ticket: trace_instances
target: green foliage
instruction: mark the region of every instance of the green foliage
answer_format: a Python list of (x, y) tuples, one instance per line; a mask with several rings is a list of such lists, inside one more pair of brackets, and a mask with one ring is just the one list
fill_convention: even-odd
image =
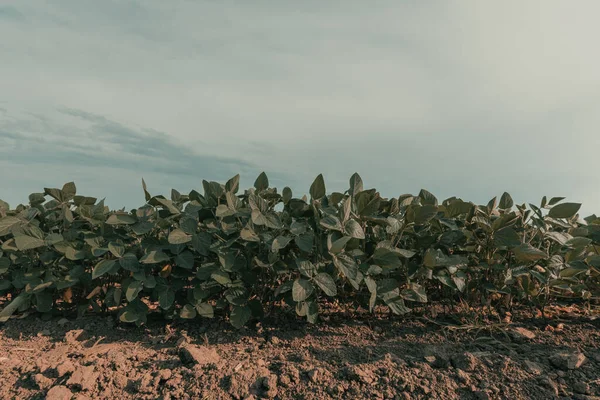
[(381, 197), (375, 189), (365, 189), (361, 177), (356, 173), (350, 178), (348, 191), (327, 194), (323, 175), (318, 175), (308, 190), (310, 197), (294, 197), (290, 188), (272, 189), (264, 171), (256, 179), (253, 188), (240, 192), (238, 174), (224, 183), (202, 181), (203, 193), (194, 190), (186, 195), (172, 189), (170, 199), (160, 195), (151, 196), (142, 180), (145, 204), (131, 212), (108, 210), (103, 200), (77, 195), (75, 183), (67, 183), (60, 189), (46, 188), (29, 196), (29, 203), (12, 208), (0, 199), (0, 296), (9, 300), (0, 312), (0, 321), (6, 321), (12, 314), (34, 310), (41, 313), (116, 311), (121, 322), (144, 324), (151, 309), (167, 318), (227, 318), (236, 329), (263, 316), (265, 309), (277, 303), (311, 322), (317, 322), (320, 304), (330, 298), (359, 302), (372, 311), (379, 305), (398, 315), (410, 312), (413, 304), (459, 298), (472, 303), (486, 304), (495, 296), (509, 296), (512, 300), (543, 305), (557, 296), (588, 299), (599, 286), (600, 252), (600, 219), (594, 215), (580, 220), (578, 203), (562, 203), (563, 197), (543, 198), (539, 206), (516, 205), (507, 192), (483, 206), (452, 197), (441, 202), (426, 190), (389, 199)]

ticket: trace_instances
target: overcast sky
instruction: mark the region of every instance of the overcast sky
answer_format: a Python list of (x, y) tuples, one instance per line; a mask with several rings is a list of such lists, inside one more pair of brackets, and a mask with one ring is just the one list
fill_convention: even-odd
[(140, 178), (144, 177), (152, 194), (168, 194), (172, 186), (184, 193), (193, 188), (202, 191), (201, 179), (224, 181), (240, 172), (243, 187), (249, 187), (264, 169), (274, 186), (290, 185), (298, 196), (306, 192), (316, 174), (323, 172), (329, 191), (347, 189), (349, 175), (359, 171), (367, 187), (377, 187), (386, 198), (427, 188), (441, 199), (455, 195), (481, 204), (508, 190), (518, 202), (539, 203), (541, 196), (567, 196), (570, 200), (584, 203), (584, 215), (600, 211), (599, 154), (600, 144), (600, 54), (598, 50), (600, 1), (459, 1), (417, 2), (385, 1), (166, 1), (2, 0), (0, 10), (0, 198), (14, 205), (27, 201), (27, 194), (74, 180), (81, 194), (104, 197), (112, 208), (137, 207), (144, 201)]

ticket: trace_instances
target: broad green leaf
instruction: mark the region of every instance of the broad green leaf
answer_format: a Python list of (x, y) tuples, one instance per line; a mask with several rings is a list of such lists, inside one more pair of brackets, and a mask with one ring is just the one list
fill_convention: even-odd
[(102, 260), (96, 264), (92, 272), (92, 278), (95, 279), (111, 271), (117, 261), (113, 260), (104, 259)]
[(269, 181), (267, 176), (265, 172), (262, 172), (257, 178), (254, 183), (254, 186), (257, 191), (262, 191), (268, 188), (269, 186)]
[(566, 219), (572, 218), (579, 210), (582, 204), (578, 203), (564, 203), (553, 206), (549, 211), (548, 216), (552, 218), (568, 218)]
[(503, 210), (507, 210), (513, 207), (514, 203), (512, 198), (509, 193), (505, 192), (504, 192), (500, 199), (499, 208)]
[(294, 280), (292, 291), (292, 296), (294, 301), (298, 302), (305, 301), (312, 294), (314, 290), (314, 286), (308, 280), (301, 278)]
[(236, 175), (230, 179), (229, 179), (225, 185), (225, 190), (228, 192), (235, 194), (238, 192), (239, 188), (240, 175), (238, 174)]
[(285, 248), (290, 242), (292, 239), (292, 237), (281, 235), (274, 239), (271, 249), (274, 253), (280, 250)]
[(499, 230), (494, 233), (494, 244), (498, 247), (506, 247), (510, 248), (521, 244), (521, 239), (515, 230), (511, 227), (506, 227)]
[(15, 244), (17, 248), (21, 251), (31, 250), (37, 248), (41, 247), (46, 246), (45, 240), (31, 236), (24, 235), (15, 236)]
[(175, 230), (171, 231), (168, 237), (168, 242), (171, 244), (184, 244), (192, 241), (192, 236), (185, 233), (183, 230), (179, 229), (173, 229)]
[(165, 310), (171, 308), (175, 300), (175, 293), (171, 288), (167, 287), (159, 292), (158, 297), (160, 307)]
[(334, 279), (328, 274), (323, 272), (317, 274), (314, 278), (315, 283), (321, 288), (326, 295), (333, 297), (337, 295), (337, 290)]
[(345, 254), (339, 254), (333, 258), (334, 264), (343, 275), (347, 278), (352, 279), (356, 279), (358, 271), (358, 266), (355, 260), (351, 257)]
[(230, 315), (230, 323), (237, 329), (241, 328), (250, 320), (252, 316), (251, 309), (247, 306), (233, 306)]
[(349, 193), (351, 197), (354, 197), (359, 193), (363, 191), (363, 182), (359, 174), (358, 173), (354, 173), (351, 177), (349, 182), (350, 186)]
[(136, 218), (130, 215), (126, 214), (111, 214), (106, 221), (106, 224), (113, 225), (132, 225), (136, 223), (137, 222)]
[(168, 255), (163, 252), (159, 250), (160, 251), (151, 251), (144, 255), (140, 260), (141, 263), (146, 264), (154, 264), (164, 262), (169, 260), (170, 258)]
[(205, 303), (196, 303), (196, 308), (197, 312), (201, 317), (208, 318), (213, 318), (214, 316), (214, 310), (212, 306), (208, 303), (203, 302)]
[(531, 262), (536, 261), (542, 259), (548, 258), (548, 256), (545, 252), (534, 247), (529, 244), (525, 243), (512, 249), (518, 262)]
[(365, 234), (361, 226), (356, 220), (351, 219), (346, 222), (346, 223), (344, 227), (344, 231), (345, 235), (358, 239), (365, 239)]
[(123, 257), (123, 256), (125, 252), (125, 247), (122, 243), (116, 242), (110, 242), (108, 246), (109, 251), (116, 257), (119, 258)]
[(18, 218), (11, 216), (5, 216), (7, 217), (0, 218), (0, 236), (2, 236), (6, 235), (11, 232), (11, 229), (15, 226), (19, 225), (22, 221)]
[(323, 175), (319, 174), (315, 179), (310, 188), (309, 192), (312, 198), (316, 200), (324, 197), (326, 193), (326, 190)]
[(141, 281), (133, 280), (128, 286), (125, 293), (126, 293), (126, 297), (127, 301), (131, 302), (135, 299), (136, 299), (139, 292), (143, 289), (144, 283), (145, 282)]
[(180, 311), (180, 317), (184, 319), (194, 319), (197, 315), (197, 311), (195, 307), (193, 305), (189, 304), (185, 304)]
[(302, 259), (296, 259), (296, 264), (301, 274), (310, 278), (311, 277), (316, 273), (317, 269), (313, 263), (311, 261)]
[(417, 284), (412, 283), (407, 289), (402, 290), (401, 295), (403, 299), (410, 301), (426, 303), (428, 302), (426, 291), (425, 293), (425, 288)]
[(9, 304), (4, 307), (0, 313), (0, 322), (5, 322), (23, 305), (29, 300), (30, 294), (25, 293), (23, 292), (13, 299)]

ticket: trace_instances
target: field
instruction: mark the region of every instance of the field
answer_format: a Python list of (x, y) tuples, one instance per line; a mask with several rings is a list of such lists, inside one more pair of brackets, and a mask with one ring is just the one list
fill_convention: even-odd
[(440, 201), (426, 190), (389, 199), (364, 186), (358, 173), (350, 178), (348, 191), (327, 194), (322, 174), (315, 179), (307, 195), (295, 198), (289, 186), (279, 192), (262, 172), (251, 188), (240, 192), (238, 175), (223, 183), (203, 181), (203, 193), (151, 195), (142, 180), (145, 204), (134, 210), (111, 210), (96, 198), (78, 195), (74, 182), (29, 195), (28, 203), (13, 207), (0, 200), (0, 358), (0, 398), (92, 399), (298, 398), (383, 398), (497, 399), (593, 398), (600, 395), (600, 365), (598, 305), (600, 282), (600, 217), (579, 215), (581, 204), (566, 201), (563, 197), (542, 198), (539, 203), (516, 204), (508, 192), (481, 205), (454, 197)]
[(461, 313), (454, 313), (454, 318), (426, 315), (395, 319), (380, 316), (352, 315), (334, 309), (320, 325), (311, 325), (293, 318), (267, 319), (264, 323), (238, 331), (223, 323), (194, 321), (167, 324), (162, 321), (151, 322), (143, 329), (115, 323), (113, 318), (89, 317), (77, 320), (41, 320), (31, 317), (10, 321), (0, 332), (0, 399), (42, 398), (48, 393), (48, 399), (250, 399), (254, 398), (299, 399), (553, 399), (600, 399), (600, 319), (573, 306), (549, 307), (546, 321), (526, 310), (517, 311), (505, 322), (458, 320)]

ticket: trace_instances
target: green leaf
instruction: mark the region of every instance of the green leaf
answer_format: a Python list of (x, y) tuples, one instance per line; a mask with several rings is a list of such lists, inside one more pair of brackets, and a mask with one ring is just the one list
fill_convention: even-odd
[(111, 214), (106, 221), (106, 224), (111, 225), (132, 225), (136, 223), (137, 219), (134, 217), (130, 215), (126, 214)]
[(410, 301), (425, 303), (428, 301), (426, 293), (425, 288), (417, 284), (412, 283), (407, 289), (402, 290), (401, 295), (403, 299)]
[(45, 240), (31, 236), (25, 235), (15, 236), (15, 242), (16, 246), (20, 251), (24, 251), (33, 249), (45, 246), (46, 244)]
[(310, 278), (311, 277), (316, 273), (317, 269), (313, 263), (311, 261), (302, 259), (296, 259), (296, 264), (300, 273)]
[(352, 279), (356, 279), (358, 271), (358, 266), (355, 260), (351, 257), (345, 254), (340, 254), (334, 257), (334, 264), (343, 275), (347, 278)]
[(95, 279), (111, 271), (114, 266), (116, 262), (115, 260), (111, 260), (103, 259), (95, 265), (95, 266), (92, 273), (92, 279)]
[(215, 280), (218, 283), (225, 286), (231, 283), (231, 280), (228, 273), (224, 271), (217, 270), (211, 274), (211, 278)]
[(499, 208), (503, 210), (506, 210), (512, 208), (514, 204), (513, 200), (509, 193), (505, 192), (504, 192), (500, 199)]
[(30, 294), (24, 293), (24, 292), (15, 297), (9, 304), (4, 307), (0, 313), (0, 322), (5, 322), (22, 306), (29, 300)]
[(140, 260), (141, 263), (146, 264), (154, 264), (164, 262), (169, 260), (170, 258), (168, 255), (163, 252), (159, 250), (160, 251), (151, 251), (144, 255)]
[(197, 312), (195, 307), (193, 305), (189, 304), (185, 304), (180, 311), (180, 317), (184, 319), (193, 319), (197, 316)]
[(548, 216), (552, 218), (568, 218), (566, 219), (572, 218), (579, 210), (582, 204), (578, 203), (563, 203), (552, 207), (548, 212)]
[(145, 282), (141, 281), (133, 280), (128, 286), (126, 290), (126, 297), (127, 301), (131, 302), (135, 299), (136, 299), (139, 292), (143, 289), (144, 283)]
[(428, 191), (424, 189), (422, 189), (419, 194), (419, 198), (421, 199), (421, 204), (425, 205), (429, 205), (433, 206), (437, 208), (438, 204), (438, 200), (437, 199), (433, 194)]
[(341, 232), (343, 229), (342, 225), (340, 221), (337, 217), (332, 215), (329, 215), (324, 218), (320, 220), (320, 225), (328, 229), (339, 231)]
[(237, 329), (241, 328), (251, 319), (252, 315), (250, 307), (246, 306), (233, 306), (230, 315), (230, 323)]
[(290, 237), (281, 235), (276, 238), (273, 240), (271, 251), (276, 252), (280, 250), (285, 248), (290, 242), (293, 239)]
[(176, 256), (175, 261), (176, 265), (181, 268), (189, 270), (193, 269), (194, 263), (194, 256), (190, 251), (186, 250)]
[(175, 300), (175, 292), (169, 287), (168, 287), (163, 290), (159, 291), (158, 298), (160, 307), (165, 310), (171, 308)]
[(139, 262), (136, 255), (132, 253), (126, 253), (119, 259), (119, 263), (122, 268), (126, 270), (131, 272), (135, 272), (138, 271), (139, 267)]
[(142, 179), (142, 185), (145, 197), (146, 202), (150, 201), (152, 197), (147, 190), (147, 186), (143, 178)]
[(547, 204), (548, 206), (552, 206), (565, 199), (565, 197), (553, 197)]
[(184, 244), (192, 241), (192, 236), (185, 233), (183, 230), (179, 229), (173, 229), (175, 230), (171, 231), (168, 237), (168, 242), (171, 244)]
[(282, 195), (284, 204), (288, 204), (292, 197), (293, 196), (292, 191), (289, 187), (285, 186), (282, 192)]
[(292, 290), (292, 294), (293, 300), (297, 302), (304, 301), (312, 294), (314, 290), (314, 286), (308, 280), (301, 278), (294, 280)]
[(238, 192), (239, 188), (240, 175), (238, 174), (236, 175), (230, 179), (229, 179), (225, 185), (225, 190), (228, 192), (235, 194)]
[(365, 234), (360, 224), (355, 220), (351, 219), (346, 222), (346, 223), (344, 227), (344, 231), (347, 236), (358, 239), (365, 239)]
[(335, 282), (331, 276), (326, 273), (322, 272), (318, 274), (314, 277), (315, 283), (320, 287), (327, 296), (333, 297), (337, 295), (337, 290)]
[(125, 252), (125, 248), (123, 244), (118, 242), (110, 242), (108, 246), (109, 251), (116, 257), (119, 258), (123, 257), (123, 256)]
[(208, 303), (203, 302), (205, 303), (196, 303), (196, 308), (197, 312), (201, 317), (208, 318), (213, 318), (214, 316), (214, 310), (212, 306)]
[(262, 191), (268, 188), (269, 186), (269, 181), (267, 176), (265, 172), (262, 172), (257, 178), (254, 183), (254, 186), (257, 191)]
[(2, 236), (6, 235), (11, 232), (11, 229), (15, 226), (19, 225), (23, 221), (18, 218), (12, 216), (8, 216), (6, 217), (0, 218), (0, 236)]
[(233, 305), (240, 306), (244, 305), (248, 302), (248, 298), (249, 294), (246, 288), (240, 287), (233, 287), (223, 292), (228, 302)]
[(314, 241), (314, 235), (312, 232), (308, 232), (297, 237), (294, 240), (297, 246), (303, 251), (308, 253), (312, 252)]
[(545, 252), (534, 247), (529, 244), (525, 243), (512, 249), (518, 262), (531, 262), (536, 261), (542, 259), (548, 258), (548, 256)]
[(499, 230), (494, 233), (494, 244), (498, 247), (506, 247), (510, 248), (521, 244), (521, 239), (515, 230), (511, 227), (506, 227)]
[(324, 197), (326, 193), (326, 190), (323, 175), (319, 174), (315, 179), (312, 184), (310, 188), (310, 194), (313, 199), (320, 199)]
[(358, 173), (354, 173), (351, 177), (349, 182), (350, 186), (349, 193), (351, 197), (354, 197), (359, 193), (363, 191), (363, 182), (359, 174)]

